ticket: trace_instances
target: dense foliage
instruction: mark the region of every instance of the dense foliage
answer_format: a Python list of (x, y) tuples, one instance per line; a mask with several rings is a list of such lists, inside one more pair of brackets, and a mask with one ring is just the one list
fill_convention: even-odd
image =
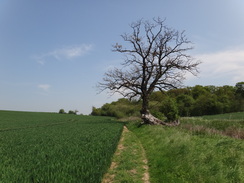
[[(161, 119), (165, 117), (169, 120), (173, 118), (174, 120), (178, 116), (197, 116), (219, 114), (234, 112), (244, 111), (244, 82), (240, 82), (233, 86), (207, 86), (195, 85), (197, 86), (170, 90), (163, 93), (158, 91), (153, 93), (150, 97), (149, 108), (152, 114), (157, 117)], [(118, 118), (132, 116), (139, 116), (139, 112), (142, 100), (134, 101), (130, 101), (126, 99), (120, 99), (116, 102), (112, 102), (111, 104), (104, 104), (101, 108), (97, 108), (93, 107), (91, 115), (106, 116), (113, 116)]]
[(91, 115), (98, 116), (112, 116), (118, 118), (120, 118), (128, 116), (137, 116), (139, 115), (140, 107), (140, 102), (132, 101), (127, 100), (127, 99), (122, 98), (117, 101), (118, 102), (113, 102), (110, 104), (105, 104), (100, 108), (96, 108), (94, 107), (93, 106)]
[(0, 111), (0, 182), (78, 182), (97, 183), (101, 181), (103, 175), (110, 165), (112, 156), (115, 151), (122, 130), (123, 124), (106, 117), (79, 116), (75, 115), (64, 115), (47, 113), (14, 112), (4, 111)]

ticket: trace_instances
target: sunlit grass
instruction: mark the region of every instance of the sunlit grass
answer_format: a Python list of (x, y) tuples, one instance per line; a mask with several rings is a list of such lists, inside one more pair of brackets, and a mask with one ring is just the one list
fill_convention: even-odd
[(170, 128), (159, 126), (143, 126), (139, 129), (136, 124), (130, 123), (128, 126), (138, 137), (141, 141), (146, 152), (149, 162), (150, 181), (153, 183), (167, 182), (165, 183), (186, 182), (219, 182), (223, 183), (228, 182), (244, 182), (244, 144), (242, 140), (238, 140), (220, 135), (216, 134), (193, 134), (189, 131), (186, 131), (180, 128)]

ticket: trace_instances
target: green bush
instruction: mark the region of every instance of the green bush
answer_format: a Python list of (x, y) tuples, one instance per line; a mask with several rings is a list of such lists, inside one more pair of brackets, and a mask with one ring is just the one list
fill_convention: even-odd
[(165, 116), (162, 112), (156, 111), (151, 111), (152, 115), (157, 118), (164, 121), (166, 117)]
[(166, 98), (164, 102), (163, 101), (161, 109), (162, 113), (166, 116), (164, 117), (167, 117), (167, 121), (171, 122), (177, 120), (179, 118), (178, 114), (178, 110), (177, 105), (175, 100), (171, 98)]
[(72, 114), (76, 115), (77, 113), (77, 111), (75, 111), (69, 110), (68, 114)]
[(115, 102), (113, 102), (110, 104), (107, 103), (102, 106), (101, 108), (96, 108), (94, 107), (93, 106), (91, 115), (98, 116), (109, 116), (118, 118), (122, 118), (132, 116), (137, 116), (139, 115), (139, 111), (140, 109), (138, 104), (134, 101), (130, 101), (127, 99), (122, 98)]
[(59, 114), (65, 114), (65, 113), (64, 109), (60, 109), (59, 112)]
[(194, 100), (192, 96), (184, 94), (182, 94), (176, 97), (178, 107), (179, 115), (182, 116), (191, 116), (193, 106), (195, 101)]

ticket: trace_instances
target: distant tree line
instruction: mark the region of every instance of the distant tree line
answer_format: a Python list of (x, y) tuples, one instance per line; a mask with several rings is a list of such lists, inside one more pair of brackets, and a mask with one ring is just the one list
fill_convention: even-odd
[[(240, 82), (233, 86), (215, 86), (211, 85), (209, 86), (205, 86), (197, 85), (193, 87), (180, 88), (162, 92), (160, 91), (153, 92), (150, 97), (149, 108), (153, 115), (160, 119), (174, 119), (178, 116), (186, 117), (187, 116), (195, 116), (210, 115), (226, 113), (244, 111), (244, 82)], [(127, 99), (123, 98), (109, 104), (104, 104), (101, 108), (97, 108), (93, 107), (91, 115), (102, 116), (111, 116), (119, 118), (133, 116), (140, 116), (141, 99), (131, 101)]]
[(74, 110), (70, 110), (68, 111), (70, 112), (66, 113), (64, 109), (60, 109), (59, 112), (59, 114), (73, 114), (75, 115), (79, 112), (77, 110), (73, 111)]

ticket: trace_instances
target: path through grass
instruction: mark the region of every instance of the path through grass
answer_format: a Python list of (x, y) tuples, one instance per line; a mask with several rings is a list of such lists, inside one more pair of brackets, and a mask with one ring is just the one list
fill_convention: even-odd
[(119, 183), (123, 182), (134, 183), (149, 183), (149, 175), (148, 171), (147, 160), (144, 149), (142, 146), (140, 141), (135, 134), (130, 131), (129, 131), (125, 126), (118, 146), (113, 158), (111, 166), (107, 174), (105, 174), (103, 181), (103, 183)]
[(240, 139), (243, 137), (244, 121), (244, 113), (228, 114), (211, 116), (207, 116), (195, 118), (183, 118), (181, 126), (173, 128), (158, 126), (142, 126), (138, 128), (139, 121), (127, 123), (127, 126), (130, 131), (124, 131), (119, 145), (115, 155), (109, 172), (106, 176), (108, 182), (143, 182), (142, 178), (144, 170), (139, 168), (137, 169), (132, 167), (143, 167), (143, 157), (147, 156), (151, 183), (171, 183), (180, 182), (199, 183), (212, 182), (223, 183), (236, 182), (234, 183), (244, 182), (244, 142)]

